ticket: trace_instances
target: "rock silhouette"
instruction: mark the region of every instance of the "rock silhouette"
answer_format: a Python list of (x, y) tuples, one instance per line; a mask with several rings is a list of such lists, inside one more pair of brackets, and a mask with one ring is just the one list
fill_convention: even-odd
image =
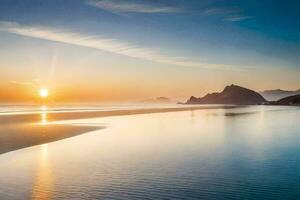
[(272, 105), (300, 105), (300, 93), (299, 95), (295, 95), (283, 98), (277, 101), (270, 102), (269, 104)]
[(262, 95), (252, 90), (232, 84), (233, 85), (227, 86), (226, 86), (222, 92), (218, 93), (207, 94), (206, 96), (198, 98), (191, 96), (189, 100), (185, 103), (188, 104), (226, 104), (247, 105), (258, 105), (267, 102)]

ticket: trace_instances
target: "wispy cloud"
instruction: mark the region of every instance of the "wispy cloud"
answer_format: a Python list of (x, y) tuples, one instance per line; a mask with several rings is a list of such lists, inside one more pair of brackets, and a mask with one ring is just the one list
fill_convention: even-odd
[(206, 15), (210, 15), (208, 16), (214, 15), (219, 16), (221, 17), (223, 21), (227, 21), (234, 22), (241, 21), (253, 18), (252, 16), (247, 16), (243, 14), (243, 10), (237, 7), (218, 7), (214, 8), (211, 8), (204, 10), (203, 14)]
[(231, 8), (223, 7), (218, 7), (214, 8), (211, 8), (204, 10), (203, 14), (204, 13), (206, 15), (226, 15), (239, 13), (242, 11), (239, 8), (235, 7), (229, 7)]
[(25, 82), (19, 81), (15, 81), (14, 80), (10, 81), (11, 84), (22, 85), (26, 85), (31, 86), (35, 85), (35, 82), (27, 81), (29, 82), (23, 81)]
[(232, 16), (222, 19), (225, 21), (229, 21), (234, 22), (241, 21), (253, 18), (252, 16)]
[(151, 4), (139, 1), (140, 2), (129, 0), (88, 0), (85, 2), (90, 5), (95, 7), (113, 12), (120, 13), (172, 13), (180, 11), (180, 9), (175, 7), (167, 6), (163, 6)]
[(24, 36), (58, 42), (89, 48), (100, 50), (133, 58), (141, 59), (149, 61), (172, 65), (182, 66), (189, 67), (196, 67), (210, 69), (228, 70), (241, 71), (241, 69), (237, 66), (221, 64), (207, 63), (200, 62), (185, 58), (179, 57), (181, 58), (165, 55), (156, 50), (148, 48), (139, 47), (136, 45), (120, 41), (116, 39), (107, 38), (99, 36), (92, 36), (74, 32), (66, 31), (59, 30), (48, 27), (36, 26), (29, 26), (21, 25), (17, 23), (11, 22), (0, 21), (0, 31), (3, 31), (19, 35)]
[(36, 79), (35, 80), (29, 81), (19, 81), (11, 80), (9, 83), (13, 85), (23, 86), (33, 88), (33, 89), (36, 88), (34, 89), (38, 88), (40, 81)]

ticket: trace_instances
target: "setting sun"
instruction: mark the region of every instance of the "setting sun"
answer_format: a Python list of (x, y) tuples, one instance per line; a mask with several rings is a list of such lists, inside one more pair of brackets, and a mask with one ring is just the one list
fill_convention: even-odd
[(48, 93), (49, 94), (47, 89), (45, 88), (41, 88), (39, 91), (39, 93), (40, 97), (44, 98), (48, 97)]

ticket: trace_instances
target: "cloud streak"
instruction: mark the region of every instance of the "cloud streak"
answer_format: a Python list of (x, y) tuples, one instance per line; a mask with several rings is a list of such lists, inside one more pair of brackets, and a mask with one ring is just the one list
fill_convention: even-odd
[(234, 7), (230, 8), (221, 7), (217, 7), (215, 8), (211, 8), (204, 10), (203, 14), (204, 13), (206, 15), (226, 15), (239, 13), (242, 11), (238, 8)]
[(140, 3), (132, 1), (118, 0), (86, 0), (87, 4), (101, 9), (113, 12), (120, 13), (172, 13), (179, 12), (179, 8), (174, 7), (162, 6), (154, 5), (150, 4)]
[(222, 20), (227, 21), (235, 22), (240, 21), (241, 21), (253, 18), (252, 16), (232, 16), (230, 17), (225, 18)]
[(213, 15), (222, 17), (223, 22), (224, 21), (235, 22), (242, 21), (253, 18), (252, 16), (248, 16), (244, 15), (242, 10), (240, 8), (236, 7), (215, 7), (217, 8), (212, 8), (206, 9), (203, 13), (204, 15), (213, 16)]
[(15, 81), (14, 80), (10, 81), (11, 84), (22, 85), (26, 85), (31, 86), (35, 85), (35, 82), (31, 82), (27, 81), (29, 82)]
[(49, 27), (35, 26), (27, 26), (12, 22), (0, 21), (0, 31), (4, 31), (6, 32), (28, 37), (63, 43), (83, 47), (90, 48), (121, 55), (133, 58), (145, 60), (164, 64), (181, 66), (188, 67), (194, 67), (210, 69), (228, 70), (241, 71), (237, 66), (221, 64), (206, 63), (194, 61), (188, 58), (176, 57), (165, 55), (153, 49), (139, 47), (133, 44), (128, 43), (124, 42), (114, 39), (97, 36), (86, 35), (84, 34), (67, 31), (58, 30)]

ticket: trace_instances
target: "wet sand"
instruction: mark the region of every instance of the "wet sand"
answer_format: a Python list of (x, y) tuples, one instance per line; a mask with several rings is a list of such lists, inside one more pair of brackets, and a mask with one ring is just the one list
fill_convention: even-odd
[(99, 129), (104, 128), (104, 126), (87, 126), (65, 125), (51, 124), (47, 125), (37, 124), (20, 124), (18, 125), (11, 125), (1, 126), (0, 135), (0, 154), (12, 151), (19, 149), (41, 144), (47, 143), (78, 135), (81, 134)]
[(59, 112), (55, 113), (44, 111), (34, 113), (10, 114), (0, 115), (0, 154), (15, 150), (32, 146), (51, 142), (74, 136), (96, 130), (106, 128), (102, 125), (95, 125), (91, 126), (87, 125), (71, 124), (61, 124), (49, 123), (53, 122), (78, 119), (95, 118), (113, 116), (144, 114), (167, 112), (173, 112), (206, 109), (227, 109), (235, 107), (233, 106), (198, 106), (189, 107), (183, 106), (185, 107), (165, 108), (157, 108), (135, 109), (121, 110), (101, 111)]

